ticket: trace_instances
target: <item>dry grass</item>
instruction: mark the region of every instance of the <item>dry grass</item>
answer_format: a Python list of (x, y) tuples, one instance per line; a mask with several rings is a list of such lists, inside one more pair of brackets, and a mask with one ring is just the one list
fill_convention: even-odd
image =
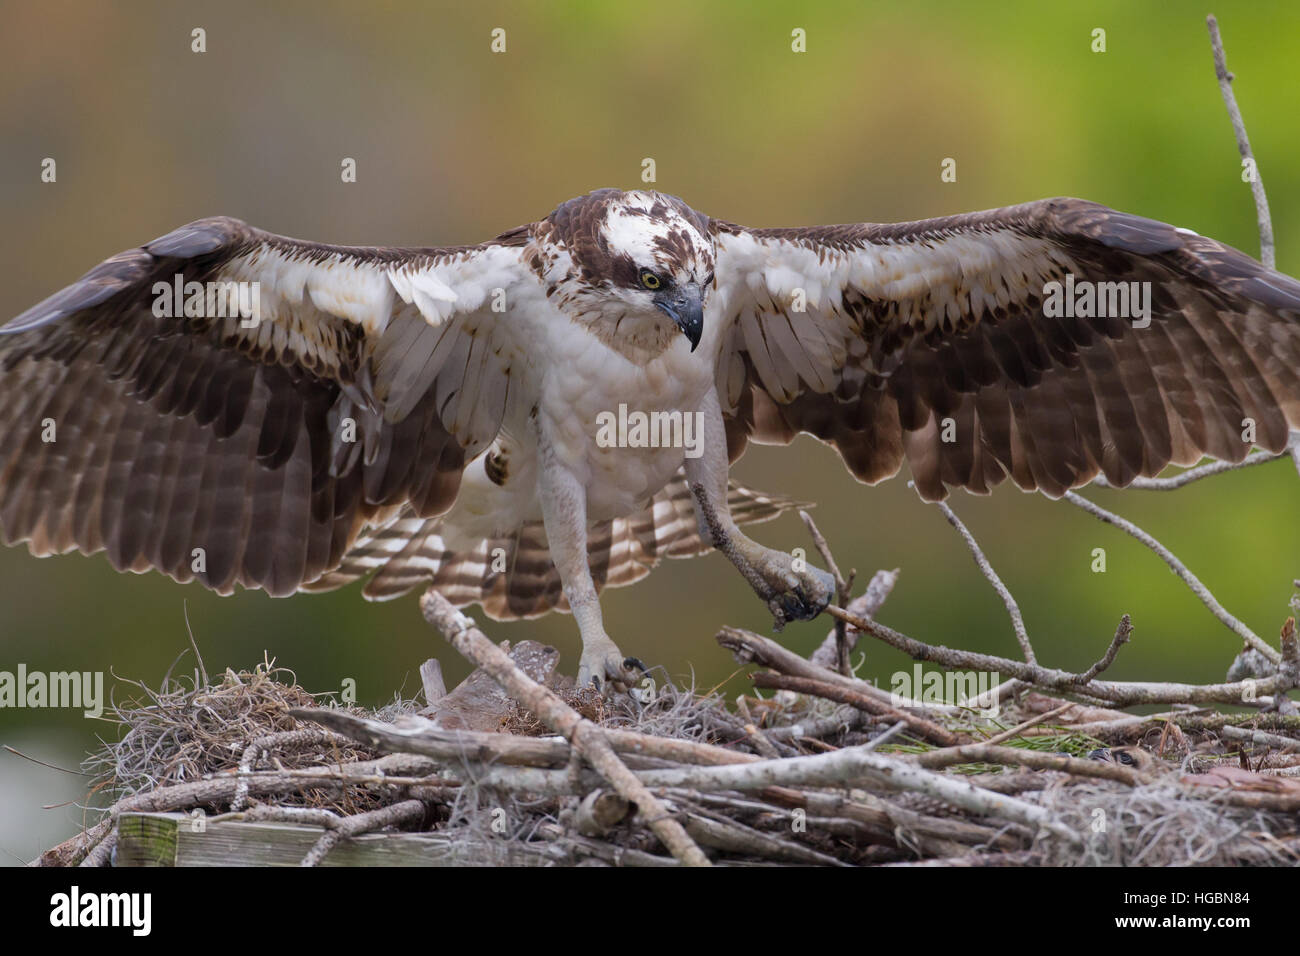
[[(710, 846), (713, 861), (740, 864), (783, 862), (791, 843), (834, 862), (862, 865), (924, 861), (1030, 865), (1295, 864), (1299, 837), (1296, 814), (1224, 805), (1216, 792), (1179, 782), (1182, 771), (1207, 768), (1238, 749), (1211, 729), (1188, 731), (1184, 749), (1167, 760), (1152, 753), (1159, 741), (1149, 733), (1131, 748), (1141, 753), (1147, 778), (1138, 786), (1057, 772), (1016, 770), (982, 762), (954, 765), (943, 771), (1045, 808), (1075, 839), (972, 815), (924, 794), (893, 791), (864, 781), (840, 788), (808, 788), (809, 795), (833, 795), (846, 806), (844, 819), (827, 818), (809, 804), (807, 830), (792, 841), (789, 806), (771, 793), (672, 791), (665, 796), (681, 818), (728, 828), (728, 840), (751, 834), (752, 848)], [(200, 674), (166, 679), (158, 689), (132, 681), (130, 698), (113, 706), (122, 733), (86, 760), (100, 800), (112, 801), (245, 769), (299, 770), (374, 760), (380, 752), (293, 718), (289, 709), (320, 706), (287, 669), (266, 661), (249, 671), (229, 671), (207, 684)], [(669, 862), (654, 837), (633, 814), (596, 838), (580, 832), (577, 796), (536, 795), (481, 784), (487, 765), (460, 760), (439, 769), (460, 784), (421, 795), (430, 810), (421, 826), (445, 836), (440, 862), (467, 865), (514, 863)], [(664, 685), (647, 705), (625, 695), (608, 701), (589, 691), (565, 694), (566, 702), (600, 725), (753, 753), (762, 749), (746, 726), (748, 718), (781, 757), (830, 752), (873, 740), (891, 725), (825, 700), (789, 694), (746, 698), (745, 714), (737, 713), (717, 694)], [(264, 802), (286, 808), (309, 807), (349, 816), (412, 799), (411, 785), (289, 788)], [(1031, 751), (1114, 758), (1100, 740), (1062, 726), (1042, 725), (1002, 745)], [(965, 711), (945, 721), (950, 729), (979, 740), (1014, 725), (1028, 714), (1011, 708), (995, 723)], [(348, 707), (349, 714), (399, 722), (417, 709), (415, 701), (397, 701), (377, 712)], [(879, 749), (904, 759), (936, 748), (900, 733)], [(529, 713), (516, 711), (507, 719), (506, 732), (526, 736), (548, 735)], [(969, 825), (966, 836), (940, 837), (946, 828)], [(208, 814), (229, 811), (228, 803), (199, 805)], [(628, 761), (635, 769), (657, 766), (653, 760)], [(878, 813), (885, 827), (862, 824)], [(796, 724), (816, 733), (793, 733)]]

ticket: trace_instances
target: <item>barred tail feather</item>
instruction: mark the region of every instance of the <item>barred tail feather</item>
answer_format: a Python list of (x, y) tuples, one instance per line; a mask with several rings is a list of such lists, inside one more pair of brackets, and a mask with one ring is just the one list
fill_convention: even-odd
[[(339, 567), (301, 589), (307, 591), (333, 590), (372, 574), (362, 593), (369, 600), (389, 600), (422, 586), (431, 585), (458, 607), (477, 603), (495, 620), (533, 618), (554, 610), (569, 611), (559, 576), (550, 557), (544, 529), (540, 522), (527, 523), (513, 536), (485, 540), (472, 550), (447, 550), (439, 530), (443, 517), (422, 519), (405, 510), (387, 525), (362, 533)], [(712, 546), (698, 534), (692, 494), (681, 471), (643, 509), (631, 515), (595, 525), (589, 533), (590, 570), (597, 588), (627, 586), (645, 577), (662, 558), (686, 558), (704, 553)], [(742, 524), (767, 521), (804, 504), (787, 497), (760, 493), (731, 481), (728, 486), (728, 504), (735, 522)]]

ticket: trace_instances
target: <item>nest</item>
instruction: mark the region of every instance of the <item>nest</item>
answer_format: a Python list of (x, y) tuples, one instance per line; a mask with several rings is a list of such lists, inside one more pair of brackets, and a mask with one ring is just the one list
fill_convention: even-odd
[[(1285, 618), (1276, 647), (1233, 618), (1170, 552), (1139, 528), (1072, 493), (1067, 500), (1149, 545), (1243, 644), (1221, 684), (1109, 681), (1102, 676), (1136, 632), (1125, 614), (1095, 665), (1078, 674), (1040, 664), (1014, 599), (952, 509), (938, 504), (1007, 608), (1023, 656), (1018, 660), (925, 643), (875, 621), (899, 574), (880, 570), (857, 598), (811, 518), (803, 517), (836, 582), (835, 627), (809, 659), (752, 632), (724, 626), (715, 640), (748, 666), (756, 691), (729, 702), (653, 673), (614, 694), (579, 687), (556, 673), (558, 651), (528, 641), (497, 645), (435, 590), (425, 593), (420, 605), (427, 622), (479, 669), (447, 693), (436, 660), (422, 666), (425, 702), (398, 700), (377, 711), (338, 706), (298, 687), (292, 672), (269, 663), (211, 681), (202, 669), (154, 689), (134, 682), (131, 700), (114, 706), (121, 733), (88, 759), (103, 819), (84, 833), (42, 855), (41, 865), (112, 863), (122, 813), (202, 812), (215, 822), (274, 821), (311, 825), (321, 834), (302, 863), (318, 865), (342, 842), (369, 833), (419, 833), (425, 858), (434, 863), (590, 865), (1293, 865), (1300, 855), (1300, 714), (1288, 694), (1300, 684), (1300, 646), (1293, 617)], [(992, 671), (1007, 679), (964, 700), (889, 694), (856, 676), (850, 657), (864, 636), (888, 644), (947, 677)], [(1187, 481), (1219, 472), (1210, 467), (1179, 476)]]
[[(85, 768), (97, 774), (94, 790), (111, 803), (108, 820), (126, 809), (199, 810), (218, 819), (325, 821), (327, 837), (344, 821), (372, 818), (358, 833), (382, 828), (443, 834), (442, 863), (490, 865), (503, 863), (655, 865), (674, 862), (633, 804), (603, 782), (575, 774), (570, 792), (530, 792), (527, 770), (563, 777), (573, 764), (537, 756), (530, 765), (483, 739), (560, 741), (534, 713), (512, 700), (495, 715), (501, 733), (439, 728), (435, 707), (420, 715), (417, 701), (398, 701), (378, 711), (330, 706), (298, 686), (291, 671), (266, 661), (250, 671), (228, 671), (211, 684), (199, 676), (167, 680), (155, 690), (135, 681), (133, 699), (114, 705), (121, 734), (87, 759)], [(1175, 741), (1162, 731), (1081, 733), (1053, 720), (1002, 741), (998, 749), (1020, 754), (952, 763), (941, 774), (1045, 811), (1038, 826), (974, 812), (923, 789), (890, 787), (868, 773), (835, 786), (804, 785), (733, 789), (681, 785), (656, 788), (671, 812), (714, 863), (1057, 865), (1291, 864), (1300, 841), (1295, 814), (1263, 806), (1237, 806), (1222, 798), (1241, 789), (1188, 783), (1222, 765), (1238, 767), (1240, 749), (1213, 729), (1190, 729)], [(869, 748), (883, 759), (916, 759), (945, 749), (892, 719), (807, 694), (741, 697), (732, 707), (718, 695), (661, 683), (649, 699), (576, 690), (562, 679), (554, 681), (558, 698), (600, 729), (727, 751), (769, 761)], [(1042, 715), (1055, 701), (1029, 693), (993, 720), (969, 710), (936, 720), (936, 726), (965, 740), (986, 740)], [(462, 753), (441, 758), (401, 753), (392, 742), (375, 744), (377, 727), (436, 743), (463, 743)], [(622, 758), (634, 772), (710, 766), (641, 755), (621, 747)], [(46, 863), (73, 862), (91, 850), (93, 829), (67, 859), (50, 850)], [(241, 778), (279, 777), (279, 783), (251, 796)], [(1276, 754), (1249, 773), (1294, 766), (1288, 755)], [(392, 771), (388, 782), (375, 782), (374, 766), (387, 759)], [(328, 786), (294, 778), (295, 772), (333, 777)], [(1081, 773), (1079, 764), (1114, 772), (1116, 780)], [(413, 804), (422, 808), (387, 821), (385, 814)], [(101, 848), (112, 839), (112, 829), (99, 833)]]
[[(113, 721), (120, 727), (116, 739), (106, 741), (83, 761), (82, 770), (92, 777), (91, 793), (104, 794), (113, 804), (159, 790), (239, 771), (273, 748), (278, 766), (286, 770), (304, 769), (326, 763), (350, 764), (377, 756), (373, 752), (350, 741), (323, 733), (290, 716), (290, 709), (318, 706), (317, 697), (298, 685), (294, 672), (267, 660), (248, 671), (227, 671), (213, 682), (200, 670), (178, 679), (169, 673), (155, 690), (141, 681), (121, 681), (129, 696), (124, 702), (113, 701)], [(283, 805), (350, 813), (383, 805), (384, 800), (361, 793), (340, 794), (332, 789), (306, 789), (281, 795)], [(416, 710), (417, 702), (398, 700), (376, 712), (351, 707), (345, 712), (390, 719)], [(228, 807), (195, 805), (186, 808), (220, 812)]]

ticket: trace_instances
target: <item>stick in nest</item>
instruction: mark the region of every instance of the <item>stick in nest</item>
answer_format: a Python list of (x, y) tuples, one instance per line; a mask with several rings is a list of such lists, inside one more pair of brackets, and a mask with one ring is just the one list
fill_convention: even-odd
[(431, 587), (420, 599), (423, 616), (463, 655), (492, 676), (508, 693), (556, 732), (567, 738), (573, 746), (619, 794), (636, 805), (643, 819), (676, 859), (687, 865), (707, 866), (710, 862), (682, 826), (619, 758), (599, 728), (579, 715), (548, 689), (532, 680), (515, 666), (507, 654), (495, 645), (465, 616)]

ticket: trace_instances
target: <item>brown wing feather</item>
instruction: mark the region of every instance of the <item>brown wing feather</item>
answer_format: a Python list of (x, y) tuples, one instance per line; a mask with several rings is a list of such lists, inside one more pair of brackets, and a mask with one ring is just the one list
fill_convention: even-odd
[[(211, 219), (185, 226), (147, 246), (119, 254), (5, 326), (0, 337), (0, 531), (6, 544), (26, 541), (34, 554), (105, 551), (116, 569), (158, 569), (179, 581), (195, 579), (224, 594), (239, 586), (287, 595), (338, 565), (362, 526), (409, 501), (419, 515), (441, 514), (455, 498), (467, 453), (436, 411), (434, 379), (406, 416), (390, 422), (369, 387), (369, 332), (360, 322), (332, 313), (298, 289), (299, 301), (313, 303), (309, 317), (275, 314), (273, 335), (247, 336), (220, 319), (155, 317), (152, 310), (154, 282), (222, 277), (235, 259), (255, 270), (257, 257), (275, 254), (291, 265), (382, 270), (454, 260), (493, 245), (521, 245), (526, 229), (480, 247), (408, 250), (335, 247), (275, 237), (232, 219)], [(356, 445), (340, 446), (340, 425), (349, 418), (356, 423)]]
[[(739, 270), (723, 319), (735, 324), (734, 351), (722, 355), (719, 379), (733, 460), (750, 440), (782, 443), (805, 431), (833, 444), (856, 477), (872, 483), (895, 474), (906, 459), (922, 496), (941, 500), (953, 486), (983, 493), (1008, 476), (1021, 487), (1058, 495), (1101, 474), (1117, 486), (1208, 455), (1238, 461), (1250, 451), (1243, 420), (1254, 421), (1256, 445), (1277, 453), (1300, 424), (1300, 283), (1208, 238), (1080, 200), (1062, 199), (913, 223), (751, 230), (716, 222), (720, 272)], [(1047, 282), (1064, 282), (1068, 272), (1078, 281), (1150, 283), (1151, 323), (1144, 329), (1123, 318), (1049, 316), (1044, 309)], [(825, 293), (800, 313), (786, 292), (793, 273)], [(809, 373), (808, 362), (827, 350), (842, 342), (842, 360)]]

